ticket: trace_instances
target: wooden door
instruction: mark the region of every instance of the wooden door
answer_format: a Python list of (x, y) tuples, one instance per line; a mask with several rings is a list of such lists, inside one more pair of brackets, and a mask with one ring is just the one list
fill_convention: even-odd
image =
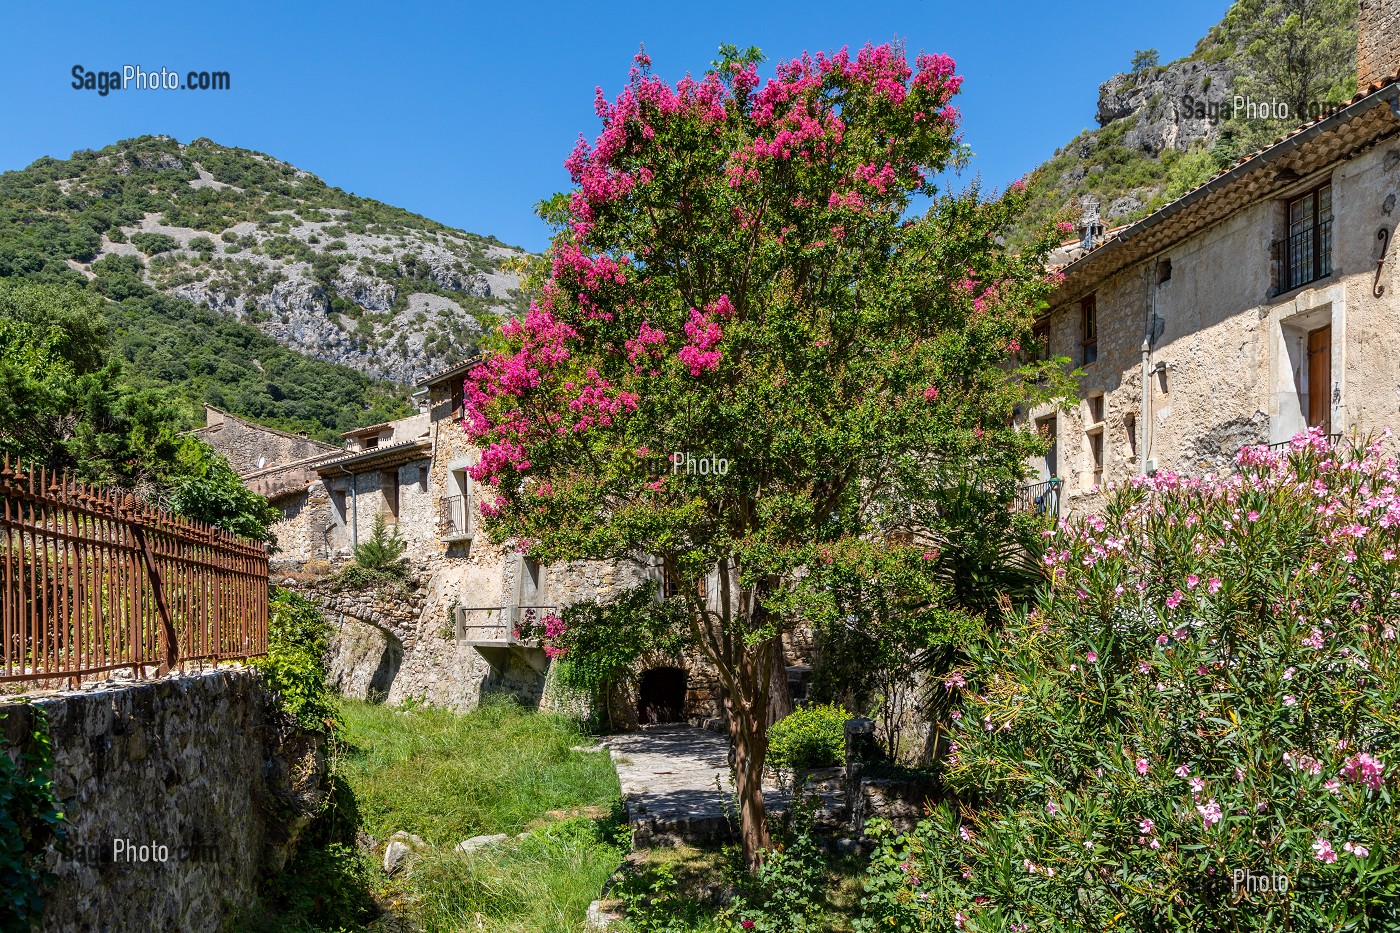
[(1308, 335), (1308, 427), (1321, 427), (1326, 434), (1331, 432), (1330, 412), (1331, 390), (1331, 330), (1329, 325), (1312, 331)]

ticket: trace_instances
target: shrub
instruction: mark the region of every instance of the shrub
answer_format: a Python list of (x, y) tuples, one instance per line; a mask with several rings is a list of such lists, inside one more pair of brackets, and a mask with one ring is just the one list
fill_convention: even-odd
[(768, 764), (775, 769), (786, 768), (797, 770), (835, 766), (843, 763), (845, 743), (844, 727), (851, 714), (841, 707), (833, 705), (812, 705), (797, 710), (775, 723), (769, 732)]
[(398, 536), (397, 529), (388, 529), (384, 516), (381, 514), (376, 517), (371, 536), (354, 548), (354, 564), (363, 570), (398, 575), (402, 575), (406, 570), (403, 554), (407, 544)]
[(884, 834), (867, 878), (866, 930), (978, 929), (1275, 930), (1392, 929), (1400, 919), (1400, 885), (1391, 873), (1400, 834), (1391, 788), (1400, 735), (1393, 713), (1400, 695), (1400, 571), (1400, 466), (1371, 447), (1343, 454), (1317, 432), (1295, 438), (1287, 452), (1246, 448), (1229, 478), (1187, 478), (1165, 473), (1112, 490), (1106, 514), (1063, 526), (1050, 536), (1045, 560), (1053, 573), (1030, 610), (1012, 614), (1002, 636), (974, 646), (972, 667), (947, 678), (943, 686), (966, 696), (945, 780), (977, 809), (938, 809), (909, 837)]
[(130, 242), (141, 252), (149, 256), (153, 256), (158, 254), (175, 250), (179, 245), (175, 239), (165, 234), (145, 232), (139, 232), (130, 235)]
[(267, 655), (252, 660), (252, 665), (263, 673), (267, 687), (276, 694), (281, 707), (303, 729), (314, 732), (326, 732), (339, 722), (335, 695), (329, 683), (326, 661), (331, 632), (330, 626), (317, 605), (290, 591), (275, 586), (271, 591), (268, 628), (269, 648)]

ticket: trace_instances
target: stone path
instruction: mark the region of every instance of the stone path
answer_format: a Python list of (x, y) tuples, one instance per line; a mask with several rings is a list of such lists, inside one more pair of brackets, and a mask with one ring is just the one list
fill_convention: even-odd
[[(624, 800), (635, 831), (634, 844), (638, 846), (709, 842), (731, 837), (730, 817), (737, 821), (729, 763), (729, 742), (726, 736), (685, 725), (660, 725), (606, 738), (601, 744), (608, 749), (619, 776)], [(770, 813), (785, 809), (790, 799), (770, 781), (765, 781), (765, 802)], [(820, 787), (823, 797), (830, 795), (832, 787)], [(834, 798), (829, 804), (840, 805)]]
[(726, 807), (733, 811), (733, 791), (728, 762), (729, 744), (727, 736), (685, 725), (657, 725), (604, 739), (619, 776), (623, 797), (636, 833), (635, 844), (639, 846), (680, 842), (706, 842), (730, 836)]

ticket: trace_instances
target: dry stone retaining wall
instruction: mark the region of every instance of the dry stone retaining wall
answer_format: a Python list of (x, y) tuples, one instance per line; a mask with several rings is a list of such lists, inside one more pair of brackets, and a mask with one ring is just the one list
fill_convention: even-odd
[(58, 875), (40, 929), (57, 933), (175, 930), (195, 932), (224, 929), (239, 911), (254, 907), (259, 873), (280, 868), (325, 795), (326, 767), (320, 739), (298, 731), (276, 708), (255, 672), (243, 668), (125, 684), (110, 682), (95, 688), (0, 705), (0, 746), (11, 754), (30, 732), (35, 708), (43, 710), (49, 722), (54, 761), (52, 780), (68, 822), (69, 855), (50, 852), (47, 865)]

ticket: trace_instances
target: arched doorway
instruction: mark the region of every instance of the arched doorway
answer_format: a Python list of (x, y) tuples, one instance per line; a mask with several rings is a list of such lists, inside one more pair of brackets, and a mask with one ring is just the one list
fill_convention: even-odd
[(684, 670), (674, 667), (659, 667), (647, 670), (641, 676), (638, 688), (638, 723), (643, 725), (661, 723), (675, 723), (684, 721), (684, 708), (687, 685), (687, 675)]

